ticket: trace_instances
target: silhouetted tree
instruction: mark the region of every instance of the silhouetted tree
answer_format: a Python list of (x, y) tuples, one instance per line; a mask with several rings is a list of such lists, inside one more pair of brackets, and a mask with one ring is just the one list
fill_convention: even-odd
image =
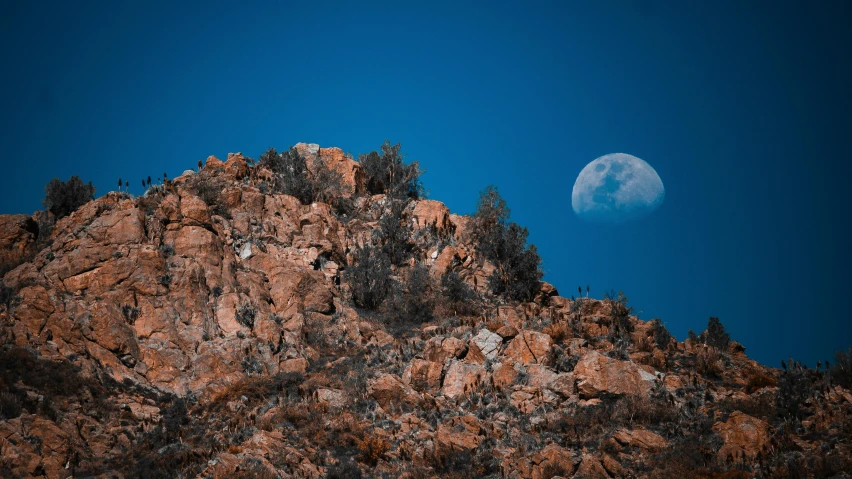
[(473, 215), (471, 235), (478, 252), (495, 265), (495, 270), (489, 279), (489, 287), (492, 293), (504, 296), (512, 300), (531, 301), (540, 290), (542, 273), (540, 266), (541, 260), (534, 245), (527, 245), (528, 230), (512, 222), (508, 222), (509, 210), (495, 186), (488, 186), (480, 194), (477, 210)]
[(401, 144), (391, 145), (389, 141), (385, 141), (381, 148), (381, 154), (375, 151), (365, 154), (360, 154), (358, 160), (364, 169), (366, 186), (369, 193), (374, 194), (380, 194), (384, 193), (391, 197), (400, 199), (405, 198), (416, 199), (422, 197), (424, 193), (420, 177), (423, 172), (420, 168), (418, 162), (413, 162), (409, 164), (404, 163), (403, 156), (400, 152)]
[(708, 322), (708, 326), (705, 335), (705, 343), (722, 351), (726, 351), (730, 340), (730, 335), (726, 332), (724, 327), (718, 317), (711, 317)]
[(58, 219), (67, 216), (84, 204), (94, 199), (95, 188), (91, 182), (84, 184), (80, 178), (76, 176), (72, 176), (67, 182), (63, 182), (55, 178), (48, 183), (45, 188), (45, 197), (42, 203), (46, 209), (55, 215)]
[(390, 292), (393, 284), (391, 273), (390, 260), (382, 250), (370, 244), (366, 244), (358, 248), (355, 252), (355, 264), (347, 269), (344, 276), (349, 286), (352, 297), (357, 305), (370, 309), (376, 309), (381, 305)]

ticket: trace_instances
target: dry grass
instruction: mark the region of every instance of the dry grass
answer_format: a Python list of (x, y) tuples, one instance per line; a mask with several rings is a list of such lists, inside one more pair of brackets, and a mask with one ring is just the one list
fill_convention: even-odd
[(564, 341), (573, 337), (573, 332), (571, 327), (565, 322), (559, 322), (550, 325), (544, 328), (543, 332), (549, 335), (555, 344), (562, 344)]
[(719, 377), (724, 370), (724, 362), (721, 354), (716, 348), (707, 346), (701, 349), (697, 355), (696, 360), (697, 360), (696, 367), (699, 373), (706, 376)]

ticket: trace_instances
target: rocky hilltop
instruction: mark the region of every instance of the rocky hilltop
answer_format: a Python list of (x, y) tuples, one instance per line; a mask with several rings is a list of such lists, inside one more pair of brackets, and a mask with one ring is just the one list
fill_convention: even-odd
[[(6, 261), (21, 262), (3, 276), (0, 294), (0, 477), (296, 477), (507, 477), (511, 478), (594, 477), (847, 477), (852, 467), (852, 393), (843, 370), (805, 367), (790, 360), (781, 371), (748, 359), (741, 344), (719, 339), (713, 327), (682, 342), (671, 337), (658, 321), (643, 321), (632, 315), (625, 297), (565, 298), (545, 282), (522, 302), (495, 293), (489, 286), (497, 266), (478, 250), (469, 217), (452, 214), (443, 203), (410, 195), (395, 208), (384, 194), (371, 194), (369, 171), (339, 149), (300, 144), (294, 147), (314, 179), (330, 172), (337, 183), (333, 197), (306, 203), (275, 188), (275, 163), (231, 154), (224, 162), (212, 156), (198, 169), (151, 187), (142, 198), (114, 192), (87, 203), (45, 231), (39, 217), (0, 215), (0, 248)], [(390, 297), (421, 294), (432, 313), (413, 322), (423, 308), (363, 307), (366, 301), (354, 301), (349, 271), (367, 258), (358, 249), (374, 240), (389, 208), (397, 216), (408, 253), (383, 279), (401, 284), (425, 270), (418, 287), (395, 289)], [(470, 293), (448, 299), (448, 288)]]

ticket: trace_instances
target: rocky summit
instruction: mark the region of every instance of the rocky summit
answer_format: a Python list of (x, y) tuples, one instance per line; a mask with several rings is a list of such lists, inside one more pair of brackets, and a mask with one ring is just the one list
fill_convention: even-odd
[(743, 346), (718, 331), (719, 323), (681, 342), (671, 337), (660, 322), (635, 318), (623, 294), (602, 299), (564, 297), (538, 275), (520, 274), (508, 251), (529, 259), (535, 248), (524, 249), (526, 230), (494, 251), (483, 247), (483, 214), (461, 216), (410, 188), (401, 194), (392, 175), (375, 174), (375, 162), (395, 152), (352, 158), (339, 149), (300, 143), (286, 153), (267, 153), (258, 162), (233, 153), (224, 162), (212, 156), (197, 168), (150, 186), (142, 197), (113, 191), (60, 218), (49, 214), (0, 216), (0, 251), (7, 267), (0, 289), (0, 477), (401, 478), (451, 477), (538, 478), (719, 478), (848, 477), (852, 467), (852, 402), (848, 371), (827, 365), (811, 369), (790, 360), (777, 370), (748, 359)]

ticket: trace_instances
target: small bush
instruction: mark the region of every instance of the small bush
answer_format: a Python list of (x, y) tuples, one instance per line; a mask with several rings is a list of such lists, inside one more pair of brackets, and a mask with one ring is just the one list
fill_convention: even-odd
[(403, 284), (398, 285), (397, 292), (392, 297), (388, 309), (393, 322), (402, 325), (417, 325), (434, 320), (435, 303), (433, 293), (433, 283), (427, 267), (422, 264), (418, 263), (408, 271)]
[(225, 206), (222, 199), (222, 192), (225, 185), (222, 180), (201, 174), (194, 183), (195, 192), (200, 199), (209, 207), (212, 214), (228, 219), (232, 218), (230, 212)]
[(449, 271), (441, 277), (441, 293), (446, 302), (443, 307), (453, 315), (474, 315), (479, 311), (478, 302), (478, 296), (470, 286), (464, 282), (458, 273), (454, 271)]
[(0, 419), (12, 419), (20, 416), (22, 409), (22, 405), (18, 396), (10, 392), (2, 392), (0, 395)]
[(400, 152), (401, 144), (391, 145), (389, 141), (385, 141), (381, 148), (381, 154), (375, 151), (365, 154), (360, 154), (358, 160), (364, 169), (366, 186), (369, 194), (387, 194), (390, 198), (401, 199), (408, 198), (417, 199), (423, 196), (424, 191), (420, 178), (423, 172), (420, 168), (418, 162), (413, 162), (409, 164), (404, 163), (403, 156)]
[(138, 308), (133, 307), (129, 305), (123, 305), (121, 309), (123, 315), (128, 323), (128, 324), (133, 325), (138, 317), (139, 312)]
[(19, 299), (12, 288), (5, 285), (1, 279), (0, 281), (0, 305), (5, 306), (7, 311), (11, 311), (17, 303)]
[(696, 358), (697, 360), (696, 367), (699, 373), (706, 376), (719, 377), (724, 369), (723, 358), (717, 349), (713, 347), (704, 347), (699, 352)]
[(327, 167), (325, 163), (317, 157), (314, 161), (313, 168), (313, 177), (311, 183), (311, 192), (313, 201), (321, 202), (329, 204), (333, 204), (337, 198), (341, 197), (343, 175), (337, 171)]
[(787, 419), (802, 419), (805, 414), (805, 402), (816, 392), (814, 387), (817, 377), (816, 371), (810, 369), (793, 359), (789, 359), (785, 369), (780, 373), (776, 395), (776, 408), (780, 417)]
[(361, 469), (349, 458), (342, 459), (336, 464), (328, 468), (326, 476), (326, 479), (361, 479), (363, 476)]
[(94, 199), (95, 189), (91, 182), (84, 184), (80, 178), (76, 176), (71, 176), (67, 182), (63, 182), (56, 178), (50, 181), (45, 187), (45, 197), (42, 203), (46, 209), (55, 215), (57, 219), (62, 218), (69, 215), (75, 211), (81, 206)]
[(382, 438), (372, 437), (364, 440), (359, 443), (358, 447), (360, 451), (359, 461), (372, 467), (375, 467), (380, 459), (384, 458), (384, 456), (390, 449), (390, 444)]
[(243, 370), (247, 375), (251, 376), (261, 374), (264, 372), (263, 363), (257, 358), (253, 356), (245, 356), (241, 361), (241, 366)]
[(376, 309), (382, 304), (390, 292), (393, 284), (390, 260), (384, 252), (372, 245), (366, 244), (357, 249), (355, 253), (355, 265), (348, 268), (345, 272), (345, 277), (350, 289), (354, 302), (359, 306), (370, 309)]
[(239, 323), (251, 329), (254, 324), (257, 312), (257, 310), (248, 303), (244, 303), (236, 310), (236, 318)]
[(279, 154), (271, 148), (260, 157), (259, 164), (269, 167), (276, 175), (276, 188), (280, 193), (290, 195), (295, 197), (304, 204), (309, 204), (313, 201), (312, 186), (308, 174), (306, 161), (295, 148), (291, 148), (287, 151)]
[(628, 307), (628, 298), (623, 292), (619, 292), (615, 298), (608, 296), (603, 302), (609, 307), (610, 312), (611, 328), (608, 339), (615, 347), (615, 355), (621, 359), (627, 359), (628, 355), (628, 351), (632, 344), (632, 334), (634, 327), (629, 317), (632, 312), (632, 308)]
[(382, 243), (382, 251), (390, 260), (392, 265), (402, 265), (412, 256), (413, 246), (409, 240), (410, 239), (413, 228), (405, 213), (405, 205), (403, 201), (388, 197), (386, 206), (382, 215), (379, 219), (379, 233), (377, 239)]
[(847, 389), (852, 389), (852, 346), (846, 351), (838, 351), (835, 356), (835, 362), (830, 368), (830, 376), (833, 383), (841, 386)]
[(761, 369), (756, 369), (747, 373), (746, 393), (751, 394), (765, 387), (773, 387), (777, 386), (777, 381), (775, 377), (766, 373)]
[(726, 332), (724, 327), (717, 317), (711, 317), (708, 322), (708, 328), (707, 326), (705, 341), (707, 345), (712, 346), (723, 352), (726, 351), (730, 342), (730, 335)]
[(651, 322), (650, 330), (654, 337), (654, 340), (657, 348), (663, 351), (667, 350), (672, 340), (672, 336), (665, 326), (662, 323), (660, 319), (653, 319)]
[(279, 154), (275, 149), (271, 148), (261, 155), (257, 165), (269, 168), (275, 174), (275, 187), (278, 192), (296, 197), (302, 204), (309, 204), (316, 201), (330, 204), (341, 195), (342, 183), (342, 174), (327, 167), (325, 163), (317, 157), (312, 164), (313, 172), (309, 169), (306, 159), (293, 147), (288, 150)]

